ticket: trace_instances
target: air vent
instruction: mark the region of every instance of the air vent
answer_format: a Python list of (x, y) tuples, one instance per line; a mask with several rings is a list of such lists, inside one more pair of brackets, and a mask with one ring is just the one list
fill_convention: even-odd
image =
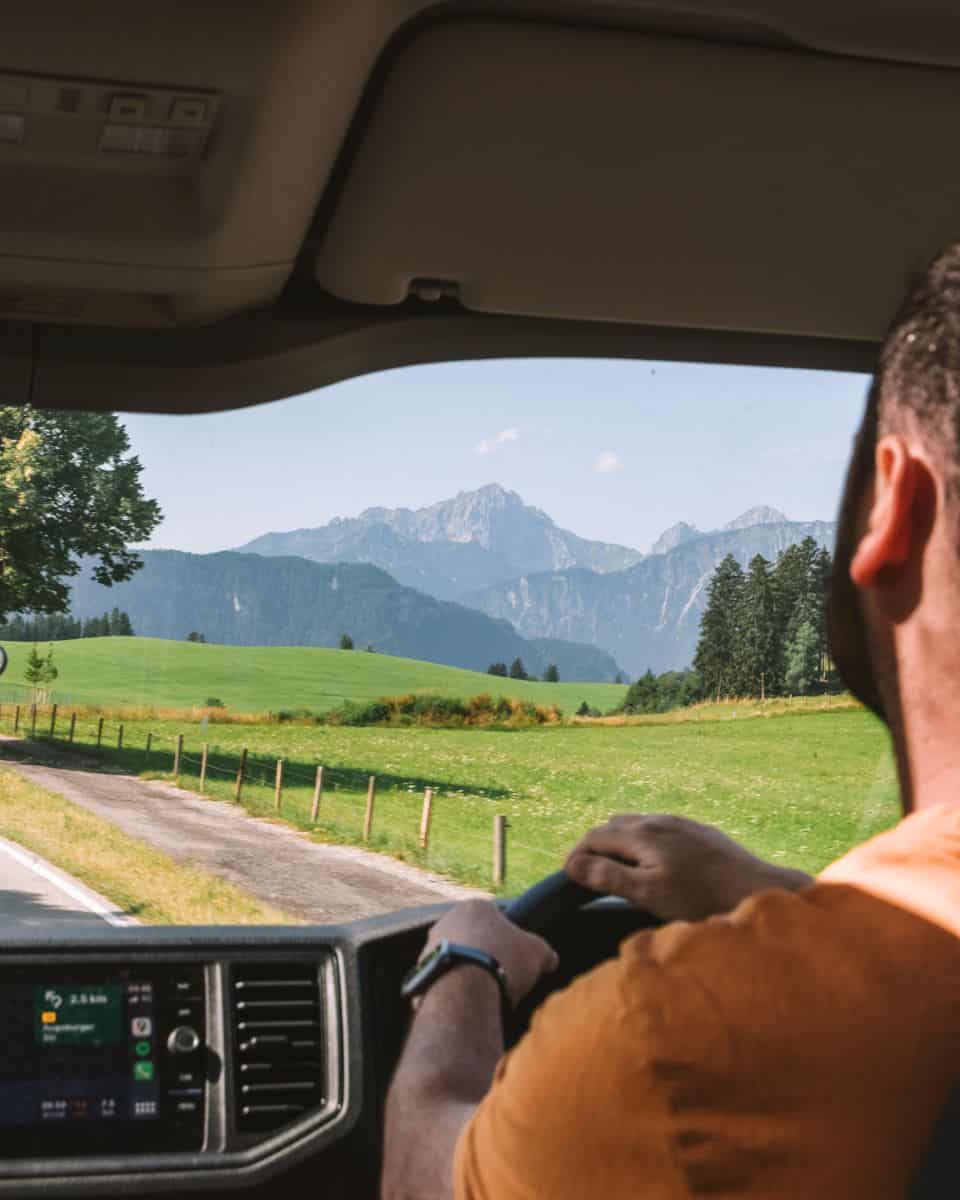
[(263, 1132), (275, 1130), (324, 1103), (324, 1081), (323, 1029), (317, 965), (277, 964), (236, 968), (233, 980), (233, 1016), (235, 1040), (235, 1093), (239, 1132)]

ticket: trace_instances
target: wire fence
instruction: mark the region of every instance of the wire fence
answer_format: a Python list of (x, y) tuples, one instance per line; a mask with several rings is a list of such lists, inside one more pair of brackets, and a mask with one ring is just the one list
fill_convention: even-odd
[(242, 745), (240, 751), (197, 740), (197, 730), (172, 734), (170, 725), (119, 721), (87, 708), (0, 701), (0, 731), (76, 750), (129, 773), (170, 780), (182, 789), (236, 806), (255, 816), (280, 820), (330, 841), (361, 845), (393, 854), (415, 864), (493, 890), (518, 889), (560, 866), (560, 855), (543, 844), (543, 831), (534, 820), (503, 812), (496, 793), (468, 797), (443, 782), (372, 773), (339, 763), (308, 762), (295, 758), (276, 758)]

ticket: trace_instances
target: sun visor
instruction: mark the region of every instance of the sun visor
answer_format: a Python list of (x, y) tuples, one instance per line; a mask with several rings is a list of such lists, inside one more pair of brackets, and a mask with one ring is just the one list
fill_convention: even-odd
[(355, 151), (316, 257), (316, 280), (337, 297), (366, 304), (398, 305), (410, 296), (451, 297), (479, 312), (870, 340), (880, 338), (910, 275), (960, 232), (960, 158), (953, 151), (960, 122), (960, 74), (948, 69), (907, 66), (660, 36), (471, 20), (425, 29), (393, 62)]

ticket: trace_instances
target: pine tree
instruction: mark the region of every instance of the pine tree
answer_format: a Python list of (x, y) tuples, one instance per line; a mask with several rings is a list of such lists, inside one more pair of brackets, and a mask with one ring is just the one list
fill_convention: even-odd
[(819, 661), (818, 680), (826, 683), (829, 657), (828, 604), (833, 564), (831, 554), (825, 549), (821, 548), (814, 557), (812, 565), (815, 624), (818, 642), (818, 657)]
[(776, 690), (778, 657), (776, 596), (771, 575), (771, 564), (759, 553), (751, 562), (743, 584), (739, 617), (740, 636), (736, 646), (734, 671), (736, 691), (741, 695), (762, 696)]
[(806, 615), (802, 616), (786, 648), (785, 687), (790, 694), (806, 694), (812, 690), (818, 678), (820, 661), (819, 639), (815, 623), (807, 605), (803, 606)]
[(559, 682), (559, 674), (558, 667), (554, 664), (550, 663), (547, 667), (544, 673), (543, 678), (544, 682), (556, 683)]
[(508, 671), (506, 664), (502, 662), (495, 662), (488, 665), (487, 672), (489, 675), (501, 677), (507, 677)]
[(733, 555), (727, 555), (716, 569), (708, 586), (707, 605), (701, 620), (700, 635), (694, 662), (705, 695), (732, 694), (736, 687), (735, 666), (739, 640), (739, 620), (744, 581), (742, 569)]
[(339, 647), (342, 650), (354, 650), (354, 644), (352, 639), (348, 634), (344, 633), (340, 636)]
[(40, 655), (37, 645), (34, 643), (27, 660), (27, 664), (24, 671), (24, 679), (35, 688), (43, 682), (44, 676), (44, 658)]
[(522, 659), (517, 657), (510, 666), (509, 674), (511, 679), (520, 680), (524, 680), (528, 679), (528, 675), (525, 669)]

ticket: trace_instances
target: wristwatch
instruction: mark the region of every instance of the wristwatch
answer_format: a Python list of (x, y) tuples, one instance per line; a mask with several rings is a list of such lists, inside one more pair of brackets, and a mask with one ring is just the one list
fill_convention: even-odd
[(501, 1017), (504, 1030), (512, 1014), (512, 1010), (505, 972), (495, 957), (479, 949), (444, 939), (417, 962), (404, 978), (401, 988), (401, 996), (412, 1001), (424, 995), (435, 982), (456, 967), (466, 965), (477, 966), (490, 973), (497, 983), (501, 998)]

